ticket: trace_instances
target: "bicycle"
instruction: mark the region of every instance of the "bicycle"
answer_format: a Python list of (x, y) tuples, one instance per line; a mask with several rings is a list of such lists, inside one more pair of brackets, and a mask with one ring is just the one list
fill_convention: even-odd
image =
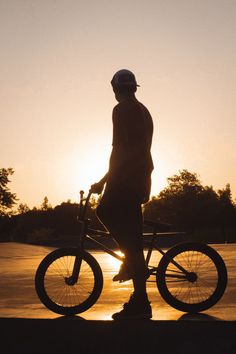
[[(159, 223), (151, 221), (145, 221), (152, 228), (152, 232), (143, 234), (144, 239), (149, 236), (147, 244), (146, 264), (149, 271), (149, 276), (155, 276), (155, 281), (160, 294), (167, 303), (174, 308), (183, 312), (194, 313), (205, 311), (217, 303), (223, 295), (227, 285), (227, 270), (223, 260), (216, 250), (206, 244), (198, 242), (182, 242), (165, 251), (157, 246), (158, 236), (163, 235), (172, 235), (181, 234), (181, 232), (158, 232)], [(96, 236), (109, 236), (108, 232), (89, 228), (89, 221), (86, 217), (86, 213), (92, 192), (89, 192), (87, 198), (83, 197), (84, 192), (81, 191), (79, 208), (78, 221), (80, 226), (78, 247), (69, 247), (56, 249), (47, 255), (38, 266), (35, 277), (35, 286), (39, 299), (49, 310), (62, 315), (73, 315), (81, 313), (87, 310), (96, 303), (102, 291), (103, 285), (103, 274), (100, 266), (96, 259), (84, 248), (85, 241), (89, 240), (105, 252), (122, 262), (124, 258), (97, 240)], [(162, 257), (158, 265), (154, 266), (149, 265), (150, 259), (154, 249), (161, 253)]]

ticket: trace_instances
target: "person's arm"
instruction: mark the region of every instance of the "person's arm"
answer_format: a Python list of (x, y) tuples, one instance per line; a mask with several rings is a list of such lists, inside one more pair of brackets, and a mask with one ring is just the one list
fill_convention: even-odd
[(108, 174), (107, 172), (104, 177), (98, 182), (93, 184), (90, 189), (90, 190), (92, 193), (101, 194), (103, 190), (104, 186), (107, 180)]

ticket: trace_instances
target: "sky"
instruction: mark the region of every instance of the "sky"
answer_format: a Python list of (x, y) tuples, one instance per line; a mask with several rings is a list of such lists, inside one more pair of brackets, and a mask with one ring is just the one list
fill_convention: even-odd
[(157, 195), (167, 184), (167, 178), (185, 168), (198, 174), (203, 185), (211, 185), (216, 190), (224, 188), (230, 182), (232, 193), (236, 199), (236, 39), (236, 0), (98, 0), (0, 0), (0, 168), (12, 167), (15, 171), (9, 186), (12, 192), (16, 193), (20, 203), (25, 203), (31, 207), (40, 205), (46, 195), (53, 206), (67, 200), (78, 201), (80, 189), (88, 191), (90, 185), (100, 179), (107, 172), (112, 140), (112, 110), (116, 103), (110, 84), (111, 78), (117, 70), (125, 68), (133, 71), (140, 85), (136, 98), (146, 105), (153, 117), (154, 129), (152, 152), (155, 167), (152, 177), (152, 195)]

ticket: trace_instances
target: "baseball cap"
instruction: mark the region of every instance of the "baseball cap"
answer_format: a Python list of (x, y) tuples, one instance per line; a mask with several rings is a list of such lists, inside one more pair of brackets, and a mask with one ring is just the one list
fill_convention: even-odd
[(131, 86), (139, 86), (137, 83), (135, 76), (130, 70), (125, 69), (121, 69), (115, 73), (111, 81), (111, 85), (114, 87)]

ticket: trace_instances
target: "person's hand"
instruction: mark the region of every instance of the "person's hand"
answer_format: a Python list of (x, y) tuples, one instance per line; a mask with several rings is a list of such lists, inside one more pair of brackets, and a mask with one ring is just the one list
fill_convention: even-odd
[(90, 191), (91, 192), (97, 194), (101, 194), (103, 190), (104, 184), (100, 182), (99, 182), (97, 183), (96, 183), (92, 185), (91, 184)]

